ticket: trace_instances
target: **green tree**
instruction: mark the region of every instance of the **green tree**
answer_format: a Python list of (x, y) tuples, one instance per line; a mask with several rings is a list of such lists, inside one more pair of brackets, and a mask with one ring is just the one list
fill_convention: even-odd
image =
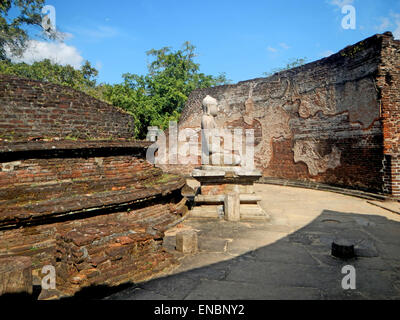
[(307, 63), (308, 60), (305, 56), (304, 58), (300, 58), (292, 59), (287, 62), (286, 66), (279, 68), (275, 68), (268, 72), (263, 73), (263, 75), (268, 76), (270, 76), (276, 73), (284, 71), (301, 66)]
[[(3, 60), (7, 59), (6, 52), (6, 46), (10, 49), (13, 55), (21, 55), (25, 48), (26, 42), (29, 38), (27, 30), (27, 26), (36, 26), (41, 28), (41, 23), (42, 19), (41, 10), (44, 4), (45, 0), (0, 0), (0, 60)], [(10, 9), (15, 9), (17, 13), (14, 17), (10, 17)]]
[(80, 69), (75, 69), (69, 65), (64, 66), (52, 63), (50, 60), (46, 59), (39, 62), (35, 62), (31, 65), (24, 63), (13, 63), (7, 60), (0, 60), (0, 74), (7, 74), (30, 79), (44, 81), (62, 85), (68, 86), (87, 93), (97, 98), (102, 98), (103, 85), (96, 86), (96, 79), (98, 75), (98, 71), (91, 66), (90, 62), (86, 61)]
[(168, 46), (158, 50), (153, 49), (147, 52), (147, 56), (151, 57), (151, 61), (148, 65), (148, 74), (143, 76), (129, 73), (123, 75), (123, 83), (112, 86), (107, 86), (104, 93), (105, 99), (111, 103), (124, 109), (132, 113), (135, 119), (136, 138), (142, 138), (146, 137), (148, 126), (158, 126), (163, 129), (167, 128), (170, 121), (177, 121), (190, 93), (194, 90), (200, 88), (204, 88), (227, 83), (226, 74), (221, 74), (216, 77), (199, 72), (201, 66), (194, 62), (195, 55), (195, 47), (188, 42), (184, 42), (182, 49), (174, 51)]

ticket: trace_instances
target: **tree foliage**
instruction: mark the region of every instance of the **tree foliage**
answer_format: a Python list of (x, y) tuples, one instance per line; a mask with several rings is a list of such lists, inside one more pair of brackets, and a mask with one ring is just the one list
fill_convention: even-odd
[(185, 42), (180, 50), (173, 51), (169, 46), (158, 50), (152, 49), (146, 53), (152, 59), (148, 66), (148, 75), (140, 75), (128, 73), (123, 75), (124, 82), (111, 86), (106, 86), (104, 93), (105, 99), (113, 104), (122, 108), (132, 113), (135, 119), (136, 134), (137, 138), (142, 138), (146, 137), (148, 126), (158, 126), (164, 129), (168, 127), (169, 121), (177, 121), (190, 93), (194, 90), (200, 88), (204, 88), (227, 83), (225, 73), (218, 76), (205, 75), (199, 71), (199, 64), (194, 62), (195, 55), (195, 47), (188, 42)]
[(228, 82), (224, 74), (217, 76), (207, 75), (199, 71), (199, 64), (194, 62), (195, 54), (195, 47), (186, 41), (181, 50), (174, 51), (168, 47), (157, 50), (153, 49), (147, 52), (151, 61), (148, 65), (148, 74), (142, 75), (127, 73), (123, 75), (123, 82), (115, 85), (105, 84), (97, 84), (98, 71), (87, 61), (80, 69), (75, 69), (69, 65), (63, 66), (47, 60), (36, 62), (31, 65), (24, 63), (13, 63), (8, 60), (0, 60), (0, 74), (6, 74), (68, 86), (84, 92), (98, 99), (108, 102), (129, 112), (134, 117), (136, 138), (141, 139), (146, 138), (148, 126), (157, 126), (163, 129), (167, 128), (170, 121), (177, 121), (190, 93), (197, 88), (204, 88), (227, 83)]
[(91, 66), (90, 62), (86, 61), (82, 67), (78, 70), (69, 65), (64, 66), (53, 63), (47, 59), (39, 62), (36, 62), (31, 65), (24, 63), (13, 63), (7, 60), (0, 61), (0, 74), (14, 75), (20, 77), (54, 83), (68, 86), (87, 93), (98, 98), (102, 98), (101, 86), (96, 86), (96, 79), (98, 75), (98, 71)]
[[(45, 0), (0, 0), (0, 60), (4, 60), (7, 59), (6, 48), (9, 48), (12, 54), (17, 56), (22, 54), (25, 48), (26, 43), (29, 38), (27, 30), (27, 26), (36, 26), (40, 27), (42, 19), (41, 10), (44, 4)], [(10, 17), (10, 10), (15, 9), (16, 14)]]

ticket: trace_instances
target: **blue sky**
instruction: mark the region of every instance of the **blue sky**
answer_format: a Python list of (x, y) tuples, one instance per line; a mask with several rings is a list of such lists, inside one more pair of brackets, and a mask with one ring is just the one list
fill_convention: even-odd
[[(177, 49), (187, 40), (196, 46), (198, 55), (196, 62), (200, 63), (202, 73), (217, 75), (223, 71), (233, 83), (262, 76), (264, 72), (283, 66), (291, 59), (307, 57), (309, 61), (317, 60), (376, 33), (391, 31), (400, 39), (400, 0), (282, 0), (278, 1), (262, 0), (205, 0), (199, 1), (185, 0), (118, 0), (114, 1), (96, 0), (48, 0), (46, 4), (55, 6), (56, 12), (56, 20), (57, 30), (69, 34), (63, 43), (42, 43), (31, 56), (27, 55), (23, 58), (28, 61), (37, 60), (47, 55), (56, 56), (59, 63), (70, 63), (77, 66), (84, 60), (88, 60), (100, 70), (99, 82), (116, 83), (122, 80), (121, 75), (127, 72), (145, 74), (147, 59), (145, 52), (150, 49), (170, 46)], [(353, 5), (356, 10), (356, 30), (343, 29), (341, 7), (348, 4)]]

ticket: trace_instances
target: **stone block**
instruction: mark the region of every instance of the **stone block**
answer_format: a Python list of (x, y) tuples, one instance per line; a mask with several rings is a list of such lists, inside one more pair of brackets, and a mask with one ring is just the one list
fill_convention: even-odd
[(182, 232), (177, 234), (176, 237), (176, 250), (183, 253), (196, 253), (198, 250), (198, 237), (196, 232), (194, 231), (184, 231)]
[(219, 219), (221, 216), (220, 211), (222, 214), (222, 218), (223, 216), (224, 207), (223, 205), (217, 206), (219, 205), (200, 205), (202, 206), (197, 206), (192, 209), (190, 213), (190, 217), (192, 218)]
[(0, 259), (0, 296), (7, 294), (24, 294), (31, 295), (33, 291), (32, 272), (32, 263), (30, 257), (9, 257)]

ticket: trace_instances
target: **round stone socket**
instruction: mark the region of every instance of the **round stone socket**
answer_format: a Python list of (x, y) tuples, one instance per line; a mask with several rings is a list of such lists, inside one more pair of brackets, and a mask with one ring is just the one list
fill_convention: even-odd
[(355, 258), (355, 255), (354, 244), (353, 244), (346, 240), (337, 240), (332, 243), (332, 253), (331, 251), (332, 256), (345, 260)]

